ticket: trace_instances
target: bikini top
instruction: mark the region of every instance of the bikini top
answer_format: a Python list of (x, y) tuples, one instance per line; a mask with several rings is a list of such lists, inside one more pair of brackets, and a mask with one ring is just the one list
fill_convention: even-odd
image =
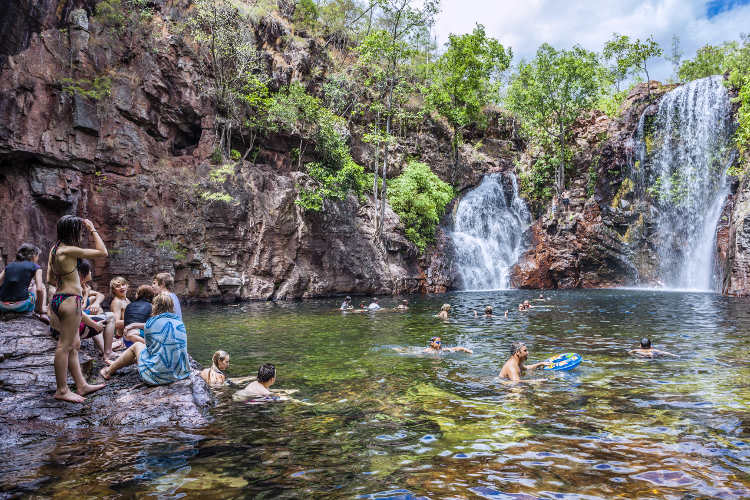
[(81, 260), (80, 258), (77, 258), (76, 265), (71, 271), (65, 273), (59, 274), (56, 272), (54, 267), (56, 262), (56, 255), (60, 242), (59, 240), (54, 246), (52, 250), (51, 268), (52, 272), (57, 278), (57, 283), (60, 287), (61, 278), (70, 274), (77, 270)]

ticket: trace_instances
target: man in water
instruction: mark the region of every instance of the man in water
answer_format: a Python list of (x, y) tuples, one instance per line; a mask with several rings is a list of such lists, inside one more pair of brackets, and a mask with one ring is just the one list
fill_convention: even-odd
[(394, 308), (397, 311), (406, 311), (409, 309), (408, 305), (408, 301), (407, 299), (403, 299), (401, 303), (401, 304)]
[(677, 355), (656, 349), (651, 346), (651, 341), (647, 338), (642, 338), (640, 342), (640, 348), (636, 349), (629, 350), (628, 353), (633, 354), (640, 357), (645, 357), (652, 358), (660, 356), (667, 356), (678, 357)]
[(236, 392), (233, 396), (233, 399), (238, 400), (243, 400), (260, 397), (263, 398), (272, 398), (275, 396), (268, 388), (275, 383), (276, 377), (275, 365), (267, 363), (261, 366), (258, 371), (257, 379), (241, 390)]
[(380, 309), (382, 308), (380, 307), (378, 302), (379, 302), (378, 298), (373, 298), (373, 299), (372, 303), (368, 306), (368, 310), (372, 311), (376, 311)]
[(437, 336), (431, 338), (430, 342), (428, 347), (424, 349), (424, 352), (436, 353), (441, 352), (464, 352), (469, 354), (473, 354), (473, 351), (464, 347), (456, 346), (458, 347), (443, 347), (442, 344), (441, 337)]
[(350, 310), (354, 308), (351, 304), (351, 300), (352, 300), (350, 296), (347, 296), (342, 304), (340, 308), (340, 310), (344, 311), (345, 310)]
[(502, 368), (499, 377), (515, 382), (520, 382), (522, 376), (528, 368), (529, 371), (536, 369), (541, 366), (547, 365), (551, 365), (551, 363), (544, 361), (527, 366), (523, 364), (526, 360), (528, 356), (528, 351), (526, 345), (521, 342), (514, 342), (511, 346), (510, 351), (511, 355)]

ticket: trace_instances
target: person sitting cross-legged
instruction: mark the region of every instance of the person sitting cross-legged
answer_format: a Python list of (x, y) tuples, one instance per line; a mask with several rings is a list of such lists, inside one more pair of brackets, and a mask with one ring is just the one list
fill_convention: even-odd
[(101, 376), (107, 380), (120, 369), (133, 364), (137, 364), (140, 377), (147, 385), (163, 385), (187, 378), (190, 374), (190, 368), (185, 325), (174, 312), (174, 303), (169, 293), (162, 292), (155, 297), (152, 302), (152, 317), (145, 323), (144, 334), (145, 344), (137, 342), (132, 345), (109, 367), (103, 368), (100, 372)]

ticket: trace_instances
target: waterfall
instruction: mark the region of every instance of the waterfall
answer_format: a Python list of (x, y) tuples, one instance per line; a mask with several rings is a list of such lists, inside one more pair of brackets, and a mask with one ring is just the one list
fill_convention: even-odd
[(451, 236), (455, 251), (455, 262), (463, 289), (472, 290), (487, 290), (508, 288), (510, 268), (515, 264), (525, 248), (524, 233), (531, 223), (531, 216), (523, 200), (519, 197), (516, 176), (496, 173), (486, 175), (479, 186), (469, 192), (460, 200), (454, 219), (454, 229)]
[(656, 209), (651, 217), (655, 233), (653, 242), (658, 259), (658, 278), (666, 287), (707, 290), (716, 288), (714, 273), (714, 257), (716, 242), (716, 229), (729, 189), (725, 174), (733, 159), (730, 139), (732, 132), (730, 99), (721, 76), (713, 76), (689, 82), (665, 94), (661, 100), (655, 115), (641, 117), (637, 130), (636, 157), (633, 172), (637, 190), (651, 198)]

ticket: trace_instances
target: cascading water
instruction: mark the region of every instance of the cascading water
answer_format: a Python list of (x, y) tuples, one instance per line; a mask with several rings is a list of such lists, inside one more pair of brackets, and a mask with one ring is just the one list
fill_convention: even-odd
[(642, 115), (637, 132), (637, 161), (634, 165), (634, 179), (638, 190), (652, 198), (657, 209), (654, 218), (656, 232), (654, 242), (659, 260), (659, 279), (666, 287), (704, 290), (715, 289), (714, 264), (717, 225), (729, 190), (726, 180), (726, 172), (732, 161), (731, 136), (732, 130), (730, 100), (721, 76), (712, 76), (685, 84), (665, 94), (659, 103), (658, 112), (650, 117)]
[(461, 199), (457, 208), (453, 230), (451, 237), (455, 250), (455, 262), (464, 290), (488, 290), (508, 288), (510, 268), (515, 264), (525, 248), (524, 233), (531, 223), (530, 214), (523, 200), (519, 197), (516, 176), (497, 173), (486, 175), (479, 186), (474, 189)]

